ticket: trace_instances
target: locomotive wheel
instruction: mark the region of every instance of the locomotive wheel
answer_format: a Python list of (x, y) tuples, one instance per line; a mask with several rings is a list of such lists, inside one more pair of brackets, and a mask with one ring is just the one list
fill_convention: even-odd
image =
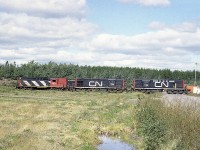
[(168, 94), (172, 94), (172, 91), (167, 91)]
[(178, 94), (183, 94), (183, 91), (178, 91)]
[(188, 94), (188, 91), (186, 90), (183, 92), (186, 94)]
[(151, 94), (151, 91), (150, 90), (146, 90), (145, 94), (146, 93), (147, 94)]
[(123, 93), (125, 91), (123, 90), (119, 90), (119, 93)]
[(146, 90), (141, 90), (141, 92), (146, 93)]
[(178, 92), (177, 91), (173, 91), (173, 94), (177, 94)]

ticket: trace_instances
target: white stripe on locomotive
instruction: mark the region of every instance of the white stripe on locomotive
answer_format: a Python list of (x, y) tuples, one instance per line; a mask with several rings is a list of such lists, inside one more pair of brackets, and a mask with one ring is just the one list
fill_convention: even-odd
[(32, 83), (36, 86), (40, 86), (36, 81), (32, 81)]
[(46, 87), (48, 85), (43, 81), (39, 81), (43, 84), (42, 85)]
[(25, 86), (31, 86), (29, 82), (25, 80), (22, 81), (27, 85)]

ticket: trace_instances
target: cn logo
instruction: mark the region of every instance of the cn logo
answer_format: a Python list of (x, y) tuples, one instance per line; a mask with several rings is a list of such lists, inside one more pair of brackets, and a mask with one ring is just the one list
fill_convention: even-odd
[(155, 87), (160, 87), (158, 88), (165, 87), (169, 87), (169, 82), (165, 81), (156, 81), (155, 83)]
[(102, 80), (101, 82), (95, 81), (90, 81), (89, 84), (89, 86), (94, 87), (102, 87), (103, 85)]

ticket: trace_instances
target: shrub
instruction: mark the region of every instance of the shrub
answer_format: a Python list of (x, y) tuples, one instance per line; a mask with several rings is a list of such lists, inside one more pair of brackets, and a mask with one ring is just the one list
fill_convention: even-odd
[[(200, 105), (195, 103), (185, 104), (183, 101), (175, 99), (171, 102), (167, 102), (167, 100), (161, 100), (161, 98), (158, 98), (153, 95), (155, 97), (142, 98), (138, 103), (136, 110), (136, 116), (135, 114), (137, 129), (138, 133), (143, 137), (144, 141), (145, 149), (151, 150), (152, 149), (173, 149), (175, 150), (200, 149)], [(187, 101), (190, 101), (189, 96)]]
[(164, 122), (160, 119), (156, 113), (155, 109), (146, 103), (145, 102), (137, 112), (136, 114), (137, 128), (139, 134), (144, 137), (145, 149), (148, 150), (154, 150), (159, 148), (161, 144), (165, 141), (166, 129)]

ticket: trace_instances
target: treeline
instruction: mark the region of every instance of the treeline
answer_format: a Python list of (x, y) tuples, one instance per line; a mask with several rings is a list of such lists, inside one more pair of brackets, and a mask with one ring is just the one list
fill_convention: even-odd
[[(178, 70), (172, 71), (168, 69), (152, 69), (124, 67), (119, 67), (97, 66), (82, 66), (71, 64), (60, 64), (53, 62), (49, 61), (51, 62), (44, 64), (42, 64), (32, 61), (26, 64), (23, 64), (19, 66), (14, 62), (15, 63), (9, 63), (8, 61), (4, 64), (0, 64), (0, 77), (1, 79), (5, 78), (10, 79), (18, 79), (16, 78), (21, 76), (32, 77), (67, 77), (70, 79), (74, 79), (75, 77), (82, 78), (123, 78), (127, 80), (127, 82), (131, 82), (134, 79), (183, 79), (189, 84), (193, 84), (194, 82), (194, 78), (195, 72), (193, 71), (180, 71)], [(200, 77), (200, 72), (197, 72), (197, 77)]]

